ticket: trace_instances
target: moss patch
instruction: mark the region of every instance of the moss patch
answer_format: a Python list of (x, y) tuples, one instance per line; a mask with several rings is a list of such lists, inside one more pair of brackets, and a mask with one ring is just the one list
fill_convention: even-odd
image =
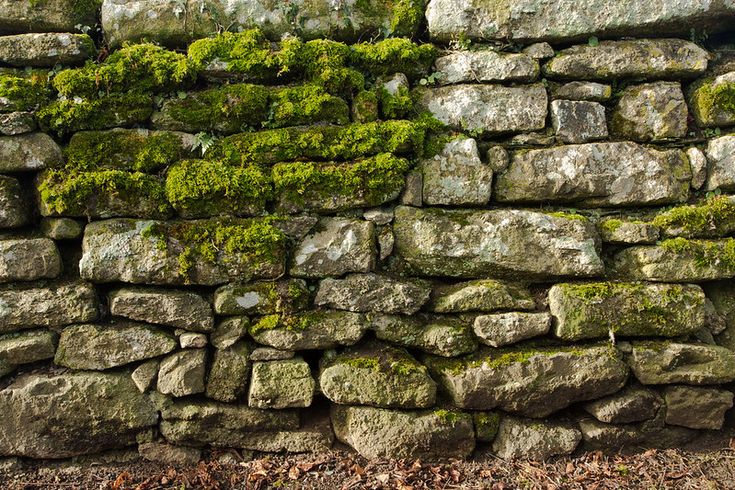
[(31, 111), (48, 101), (51, 94), (49, 83), (48, 76), (45, 72), (38, 71), (28, 74), (14, 71), (10, 73), (4, 73), (0, 72), (0, 112)]
[(375, 76), (384, 76), (399, 72), (411, 77), (416, 77), (425, 75), (433, 63), (438, 53), (435, 47), (430, 44), (417, 44), (408, 39), (402, 38), (393, 38), (374, 43), (364, 43), (352, 45), (351, 61), (353, 65), (362, 71), (370, 73)]
[(273, 93), (268, 120), (264, 125), (273, 128), (302, 125), (324, 122), (338, 124), (345, 124), (349, 122), (349, 108), (346, 102), (342, 99), (329, 94), (320, 85), (304, 85), (280, 90)]
[(661, 247), (676, 254), (683, 254), (692, 258), (697, 266), (702, 268), (709, 267), (720, 267), (726, 270), (735, 271), (735, 238), (729, 238), (722, 240), (692, 240), (679, 237), (674, 239), (665, 240), (660, 243)]
[(693, 93), (691, 103), (700, 123), (708, 126), (715, 125), (720, 119), (735, 120), (735, 82), (726, 82), (715, 85), (713, 79), (707, 79)]
[(658, 215), (652, 220), (652, 224), (663, 229), (667, 235), (681, 236), (687, 238), (723, 236), (735, 231), (735, 201), (726, 196), (712, 196), (699, 204), (675, 207)]

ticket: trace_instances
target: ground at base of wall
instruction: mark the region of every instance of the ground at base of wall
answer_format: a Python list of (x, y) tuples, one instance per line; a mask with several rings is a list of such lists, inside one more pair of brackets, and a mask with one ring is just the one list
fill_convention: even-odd
[(608, 454), (589, 452), (572, 457), (557, 458), (544, 462), (522, 460), (506, 461), (480, 450), (473, 460), (436, 463), (408, 460), (385, 460), (369, 461), (352, 452), (339, 449), (325, 454), (279, 455), (259, 455), (246, 462), (238, 452), (213, 452), (197, 465), (174, 467), (140, 460), (123, 463), (86, 462), (82, 464), (31, 462), (0, 460), (0, 488), (9, 490), (57, 488), (126, 490), (131, 489), (205, 489), (209, 490), (283, 488), (316, 489), (334, 488), (351, 489), (417, 489), (452, 488), (505, 490), (519, 488), (548, 489), (632, 489), (645, 488), (668, 489), (735, 489), (735, 432), (706, 435), (684, 449), (652, 450), (630, 454)]

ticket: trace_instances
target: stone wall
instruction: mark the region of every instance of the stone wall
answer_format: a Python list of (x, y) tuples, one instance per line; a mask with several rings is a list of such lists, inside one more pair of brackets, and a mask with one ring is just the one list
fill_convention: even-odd
[(421, 0), (229, 0), (0, 0), (0, 413), (0, 456), (64, 458), (129, 448), (152, 460), (197, 460), (201, 448), (221, 447), (270, 452), (325, 451), (338, 439), (366, 457), (463, 458), (488, 445), (498, 456), (543, 458), (584, 449), (683, 445), (705, 430), (721, 430), (734, 401), (735, 357), (735, 195), (735, 89), (734, 4), (731, 0), (497, 1)]

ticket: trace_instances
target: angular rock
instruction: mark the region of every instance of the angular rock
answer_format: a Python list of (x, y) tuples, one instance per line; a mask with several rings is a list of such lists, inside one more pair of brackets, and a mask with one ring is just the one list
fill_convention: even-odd
[(483, 164), (480, 159), (475, 139), (461, 137), (447, 143), (439, 154), (428, 160), (421, 161), (421, 167), (423, 174), (423, 187), (422, 192), (424, 204), (433, 205), (486, 205), (491, 197), (493, 170), (487, 165)]
[(250, 322), (247, 317), (241, 316), (237, 317), (226, 318), (220, 321), (215, 329), (210, 335), (210, 341), (215, 348), (222, 349), (230, 347), (246, 335), (250, 326)]
[(5, 114), (0, 114), (0, 135), (5, 136), (14, 136), (32, 132), (36, 130), (37, 126), (32, 113), (17, 111)]
[(250, 348), (244, 341), (240, 341), (230, 347), (215, 350), (206, 385), (206, 397), (223, 402), (234, 402), (245, 393), (250, 373), (250, 364), (249, 360)]
[(55, 33), (39, 33), (37, 34), (22, 34), (10, 36), (0, 36), (0, 57), (4, 64), (20, 67), (53, 67), (58, 64), (69, 65), (79, 64), (93, 57), (96, 53), (96, 48), (91, 38), (85, 34)]
[(403, 192), (400, 197), (400, 203), (404, 205), (416, 206), (418, 207), (422, 206), (423, 200), (422, 192), (423, 188), (423, 175), (421, 171), (417, 170), (408, 171), (406, 178), (406, 183)]
[(696, 431), (681, 427), (665, 426), (656, 426), (648, 427), (644, 424), (607, 424), (590, 418), (579, 421), (579, 427), (582, 433), (586, 449), (598, 449), (617, 450), (627, 447), (639, 448), (643, 447), (660, 449), (680, 447), (691, 441), (697, 435)]
[(291, 261), (290, 272), (291, 276), (312, 278), (316, 277), (339, 276), (351, 272), (370, 272), (375, 266), (375, 232), (373, 223), (366, 221), (344, 218), (322, 218), (316, 226), (297, 245)]
[(707, 384), (718, 384), (727, 383), (735, 380), (735, 353), (723, 347), (700, 344), (689, 344), (669, 342), (637, 342), (633, 344), (633, 351), (629, 361), (632, 371), (640, 382), (647, 385), (683, 383), (696, 385)]
[(84, 225), (78, 221), (70, 218), (43, 218), (40, 224), (40, 228), (43, 235), (54, 240), (69, 240), (81, 238), (84, 230)]
[(720, 389), (682, 386), (667, 386), (664, 390), (664, 397), (666, 404), (666, 416), (665, 420), (667, 424), (681, 426), (693, 429), (703, 429), (718, 430), (722, 428), (726, 413), (733, 405), (733, 392)]
[(603, 242), (618, 244), (652, 244), (659, 240), (660, 232), (657, 226), (641, 221), (611, 218), (600, 220), (598, 228), (601, 238)]
[(593, 276), (602, 273), (603, 266), (596, 250), (596, 232), (588, 220), (574, 219), (536, 212), (515, 210), (470, 211), (450, 211), (439, 209), (421, 209), (399, 206), (396, 210), (394, 226), (397, 254), (411, 269), (422, 275), (470, 278), (493, 276), (506, 276), (536, 278), (545, 278), (561, 276)]
[(545, 127), (547, 108), (547, 94), (543, 85), (535, 84), (522, 86), (508, 87), (497, 85), (457, 85), (421, 90), (417, 96), (418, 103), (421, 109), (431, 112), (434, 117), (445, 124), (466, 131), (478, 131), (491, 134), (540, 130)]
[(330, 349), (341, 345), (346, 346), (355, 344), (363, 335), (367, 329), (368, 325), (364, 315), (350, 312), (332, 311), (312, 311), (290, 316), (281, 317), (274, 315), (263, 317), (253, 324), (249, 329), (250, 335), (259, 343), (283, 350), (291, 350)]
[(197, 332), (211, 332), (214, 328), (214, 320), (211, 307), (207, 301), (198, 294), (186, 291), (137, 287), (114, 290), (109, 295), (110, 314), (144, 322), (165, 325)]
[(516, 343), (520, 341), (544, 335), (550, 330), (552, 318), (548, 313), (529, 313), (510, 312), (488, 315), (481, 315), (475, 318), (473, 327), (475, 335), (479, 338), (480, 343), (494, 347), (499, 347)]
[(122, 320), (109, 324), (88, 324), (72, 325), (62, 330), (54, 362), (59, 365), (74, 369), (95, 370), (103, 370), (166, 354), (177, 348), (177, 342), (173, 336), (151, 325)]
[(496, 280), (489, 279), (464, 282), (451, 285), (438, 286), (434, 288), (429, 306), (432, 311), (442, 313), (458, 313), (474, 311), (481, 312), (490, 312), (498, 310), (531, 310), (535, 308), (535, 302), (529, 290), (524, 285)]
[(314, 421), (310, 421), (297, 430), (286, 430), (266, 432), (251, 432), (240, 441), (240, 446), (246, 449), (263, 452), (310, 453), (322, 453), (330, 450), (334, 442), (334, 438), (329, 417), (321, 417)]
[(141, 393), (145, 393), (155, 387), (155, 381), (156, 381), (159, 368), (159, 360), (151, 360), (145, 362), (140, 365), (131, 373), (131, 377), (136, 386)]
[(560, 100), (554, 100), (550, 104), (552, 125), (558, 138), (565, 143), (583, 143), (607, 138), (608, 132), (604, 106), (595, 102)]
[(254, 362), (248, 396), (248, 405), (257, 408), (265, 408), (280, 409), (294, 407), (309, 407), (312, 402), (316, 385), (309, 366), (301, 357), (286, 360), (262, 362)]
[(1, 0), (0, 5), (0, 33), (7, 34), (30, 32), (77, 32), (84, 26), (91, 27), (96, 24), (99, 7), (97, 2), (70, 2), (66, 0), (46, 0), (42, 3), (31, 0)]
[(469, 51), (453, 51), (437, 58), (435, 62), (436, 71), (440, 73), (439, 81), (441, 85), (460, 83), (513, 82), (532, 82), (538, 77), (540, 70), (538, 63), (527, 54), (507, 53), (501, 53), (492, 49), (480, 49)]
[(190, 466), (195, 465), (201, 460), (201, 452), (199, 449), (182, 446), (177, 446), (161, 442), (149, 442), (138, 445), (138, 451), (141, 457), (146, 460), (166, 465), (185, 466)]
[(0, 176), (0, 228), (16, 228), (25, 225), (29, 220), (29, 211), (27, 203), (22, 191), (21, 185), (17, 179), (5, 176)]
[(60, 275), (62, 271), (62, 265), (60, 253), (53, 241), (46, 238), (30, 238), (28, 239), (12, 239), (0, 240), (0, 282), (27, 281), (41, 279), (54, 278)]
[(505, 411), (535, 418), (544, 417), (573, 403), (595, 399), (615, 392), (624, 386), (628, 375), (628, 368), (614, 348), (607, 346), (549, 347), (530, 348), (522, 346), (502, 349), (485, 348), (473, 355), (458, 359), (428, 358), (425, 362), (436, 379), (444, 388), (455, 406), (468, 409), (483, 410), (499, 408)]
[(610, 85), (602, 84), (594, 82), (586, 82), (577, 81), (570, 82), (556, 88), (552, 92), (553, 98), (558, 99), (598, 102), (603, 102), (609, 100), (612, 96), (612, 89)]
[(721, 126), (729, 126), (735, 124), (735, 107), (732, 102), (735, 91), (735, 71), (731, 71), (713, 78), (708, 78), (694, 84), (694, 88), (690, 90), (689, 103), (692, 113), (699, 126), (703, 128)]
[(440, 356), (449, 357), (466, 354), (475, 350), (477, 346), (477, 341), (473, 334), (469, 325), (458, 318), (446, 316), (415, 315), (411, 316), (375, 315), (371, 320), (371, 327), (378, 339), (406, 347), (419, 349), (426, 352)]
[(531, 58), (535, 60), (540, 60), (550, 58), (554, 56), (555, 52), (553, 47), (549, 43), (543, 42), (534, 43), (524, 48), (522, 52)]
[(706, 156), (708, 164), (706, 184), (704, 188), (708, 191), (712, 191), (719, 188), (724, 191), (730, 191), (735, 190), (735, 135), (729, 135), (713, 139), (708, 142), (706, 150)]
[(555, 57), (544, 65), (543, 69), (546, 76), (551, 78), (593, 80), (614, 80), (625, 78), (652, 80), (658, 79), (695, 77), (707, 69), (709, 53), (694, 43), (678, 39), (637, 39), (618, 41), (600, 41), (598, 46), (579, 45), (560, 51)]
[(193, 348), (203, 348), (207, 346), (208, 342), (206, 334), (190, 332), (186, 332), (179, 334), (179, 329), (175, 332), (178, 336), (179, 344), (182, 349)]
[(698, 190), (702, 188), (707, 178), (707, 168), (708, 164), (707, 159), (703, 151), (695, 147), (690, 147), (686, 152), (692, 172), (692, 188)]
[[(331, 415), (333, 428), (338, 439), (351, 446), (362, 456), (369, 459), (396, 458), (438, 460), (436, 459), (465, 458), (471, 454), (475, 446), (474, 431), (471, 416), (465, 413), (442, 410), (404, 411), (367, 407), (353, 407), (332, 405)], [(384, 430), (390, 426), (391, 430)]]
[(245, 315), (254, 314), (267, 315), (277, 313), (291, 313), (308, 308), (310, 294), (305, 282), (298, 279), (291, 279), (283, 281), (269, 282), (228, 284), (217, 289), (214, 294), (214, 310), (219, 315)]
[(431, 290), (430, 284), (420, 280), (401, 280), (375, 274), (351, 274), (342, 279), (334, 279), (328, 278), (321, 281), (315, 299), (315, 305), (357, 312), (368, 312), (411, 315), (415, 313), (428, 301)]
[(563, 146), (514, 153), (509, 168), (498, 176), (495, 187), (495, 199), (500, 202), (573, 202), (585, 207), (655, 205), (682, 202), (688, 200), (691, 175), (691, 169), (683, 152), (679, 150), (660, 151), (641, 146), (631, 142), (613, 142)]
[(613, 113), (611, 121), (612, 132), (619, 137), (642, 142), (686, 137), (688, 129), (688, 109), (681, 89), (681, 85), (677, 82), (656, 82), (646, 84), (630, 86), (625, 88)]
[(48, 167), (58, 166), (63, 163), (62, 151), (50, 136), (43, 133), (29, 133), (15, 136), (0, 136), (0, 172), (6, 173), (11, 172), (19, 172), (38, 171)]
[(20, 333), (4, 335), (0, 336), (0, 358), (3, 362), (15, 365), (25, 364), (47, 359), (53, 358), (55, 353), (58, 336), (55, 332), (44, 330), (37, 330)]
[(427, 370), (404, 350), (376, 342), (372, 342), (356, 348), (349, 349), (332, 358), (326, 357), (321, 360), (319, 383), (321, 393), (333, 402), (343, 405), (362, 405), (386, 408), (427, 408), (433, 406), (436, 400), (436, 384), (428, 374)]
[(611, 332), (617, 337), (675, 337), (690, 335), (704, 326), (705, 316), (704, 308), (705, 294), (699, 286), (691, 285), (601, 282), (597, 283), (563, 283), (554, 285), (548, 293), (550, 312), (555, 317), (554, 336), (569, 341), (596, 338), (607, 338)]
[(585, 410), (601, 422), (620, 424), (624, 424), (652, 419), (656, 416), (663, 403), (663, 399), (654, 391), (638, 386), (630, 386), (617, 393), (591, 402), (584, 405)]
[(519, 459), (544, 460), (554, 456), (571, 454), (576, 448), (582, 438), (581, 432), (571, 424), (554, 422), (544, 422), (540, 423), (536, 420), (524, 419), (506, 416), (502, 418), (492, 447), (497, 456), (504, 459)]
[(261, 361), (284, 360), (293, 358), (296, 353), (293, 351), (288, 351), (267, 347), (258, 347), (253, 350), (249, 357), (250, 361)]
[(0, 378), (9, 374), (16, 370), (16, 366), (5, 361), (1, 359), (0, 360)]
[(177, 352), (166, 357), (160, 362), (157, 383), (157, 390), (161, 393), (179, 397), (205, 392), (207, 349), (190, 349)]

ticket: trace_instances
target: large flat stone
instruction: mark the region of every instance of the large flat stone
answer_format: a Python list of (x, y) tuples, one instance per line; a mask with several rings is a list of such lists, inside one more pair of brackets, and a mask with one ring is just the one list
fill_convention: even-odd
[(431, 311), (443, 313), (482, 312), (490, 312), (498, 310), (531, 310), (535, 308), (535, 302), (528, 288), (521, 284), (488, 279), (462, 282), (456, 284), (436, 286), (433, 290), (429, 307)]
[(629, 362), (636, 377), (642, 384), (663, 384), (682, 383), (695, 385), (728, 383), (735, 380), (735, 353), (723, 347), (703, 344), (691, 344), (657, 341), (633, 343), (633, 350)]
[(207, 349), (185, 349), (169, 355), (163, 359), (160, 363), (157, 381), (157, 390), (161, 393), (177, 397), (192, 395), (205, 392)]
[(305, 282), (298, 278), (274, 282), (238, 283), (228, 284), (217, 289), (214, 294), (214, 311), (220, 315), (246, 315), (250, 314), (267, 315), (277, 313), (291, 313), (308, 308), (310, 296)]
[(421, 162), (421, 168), (423, 176), (423, 185), (422, 194), (424, 203), (430, 205), (486, 205), (491, 198), (493, 172), (491, 167), (482, 163), (479, 154), (476, 141), (470, 138), (457, 138), (447, 143), (439, 154), (430, 159)]
[(679, 82), (655, 82), (646, 84), (625, 87), (612, 116), (611, 127), (615, 135), (623, 139), (630, 139), (636, 141), (658, 141), (685, 137), (688, 130), (688, 110)]
[(249, 333), (258, 343), (284, 350), (327, 349), (343, 346), (353, 345), (361, 338), (367, 329), (368, 323), (364, 315), (357, 313), (341, 311), (317, 310), (291, 315), (273, 315), (262, 317), (250, 327)]
[(14, 365), (18, 365), (25, 364), (47, 359), (53, 358), (55, 353), (58, 337), (56, 333), (48, 330), (37, 330), (3, 335), (0, 336), (0, 359), (7, 363)]
[(549, 422), (540, 423), (535, 420), (524, 419), (506, 416), (501, 419), (496, 437), (492, 447), (494, 452), (503, 459), (521, 459), (544, 460), (557, 455), (568, 455), (574, 451), (582, 438), (581, 432), (570, 423)]
[(47, 238), (31, 238), (27, 239), (14, 239), (0, 240), (0, 282), (27, 281), (42, 279), (48, 279), (58, 277), (62, 271), (61, 255), (54, 241)]
[(0, 136), (0, 172), (24, 172), (41, 170), (45, 168), (62, 164), (63, 158), (61, 149), (49, 135), (42, 133), (29, 133), (15, 136)]
[(301, 357), (296, 358), (253, 363), (252, 374), (248, 394), (248, 405), (255, 408), (264, 408), (281, 409), (293, 407), (309, 407), (312, 402), (316, 385), (309, 366)]
[(428, 301), (431, 290), (430, 284), (420, 280), (405, 280), (374, 274), (352, 274), (343, 279), (334, 279), (328, 278), (321, 281), (315, 299), (315, 305), (357, 312), (370, 312), (394, 314), (400, 313), (410, 315), (415, 313)]
[(98, 2), (82, 2), (75, 0), (45, 0), (41, 2), (34, 0), (1, 0), (0, 5), (0, 33), (7, 34), (12, 34), (30, 32), (77, 32), (85, 26), (92, 27), (97, 23)]
[(124, 288), (113, 291), (109, 294), (109, 306), (111, 314), (149, 323), (160, 324), (197, 332), (208, 332), (214, 330), (214, 319), (211, 306), (203, 297), (195, 293), (187, 291), (149, 288)]
[(377, 314), (371, 317), (371, 329), (374, 330), (377, 338), (391, 343), (441, 356), (450, 357), (466, 354), (474, 351), (477, 346), (477, 341), (468, 323), (459, 318), (447, 315), (414, 315), (410, 316)]
[(540, 71), (538, 62), (525, 54), (511, 53), (503, 53), (490, 49), (480, 49), (468, 51), (451, 51), (437, 58), (435, 62), (436, 71), (440, 73), (439, 81), (442, 85), (447, 84), (485, 82), (533, 82), (538, 76)]
[(11, 36), (0, 36), (0, 57), (4, 64), (20, 67), (30, 66), (35, 67), (52, 67), (58, 64), (67, 65), (75, 65), (93, 57), (96, 52), (95, 46), (90, 37), (85, 34), (57, 33), (38, 33), (36, 34), (23, 34)]
[(693, 429), (701, 429), (718, 430), (722, 428), (726, 413), (733, 405), (733, 393), (727, 390), (686, 386), (667, 386), (664, 391), (664, 397), (666, 404), (666, 415), (665, 419), (667, 424), (681, 426)]

